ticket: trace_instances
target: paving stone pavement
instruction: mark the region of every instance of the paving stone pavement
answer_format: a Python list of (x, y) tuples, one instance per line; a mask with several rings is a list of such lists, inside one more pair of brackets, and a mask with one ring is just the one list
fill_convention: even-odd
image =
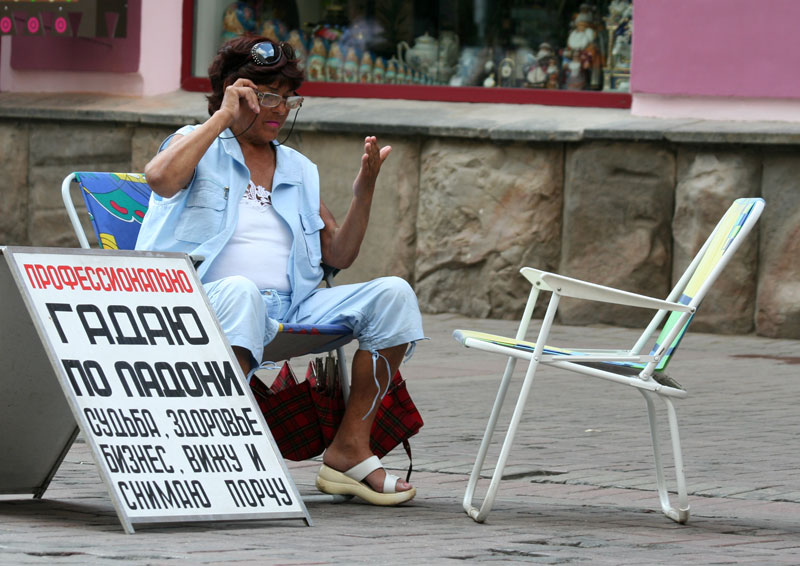
[[(0, 496), (0, 565), (8, 565), (343, 564), (422, 564), (511, 563), (627, 565), (674, 563), (800, 565), (800, 456), (798, 452), (800, 341), (754, 337), (688, 334), (669, 372), (689, 391), (688, 399), (677, 402), (692, 515), (687, 525), (678, 525), (660, 514), (644, 403), (636, 391), (551, 369), (540, 371), (494, 508), (485, 524), (476, 524), (464, 514), (460, 502), (505, 361), (498, 356), (489, 356), (461, 347), (449, 336), (455, 327), (514, 334), (514, 322), (468, 319), (453, 315), (425, 315), (426, 333), (432, 340), (419, 344), (414, 358), (401, 369), (427, 424), (413, 441), (416, 500), (397, 508), (380, 508), (354, 502), (339, 504), (309, 503), (312, 528), (297, 520), (209, 523), (138, 527), (135, 535), (124, 534), (85, 442), (76, 441), (42, 501), (23, 496)], [(558, 326), (552, 343), (588, 347), (615, 347), (633, 343), (636, 332), (622, 328)], [(290, 463), (291, 473), (302, 494), (311, 494), (318, 461)], [(406, 456), (399, 450), (383, 459), (388, 468), (404, 468)]]

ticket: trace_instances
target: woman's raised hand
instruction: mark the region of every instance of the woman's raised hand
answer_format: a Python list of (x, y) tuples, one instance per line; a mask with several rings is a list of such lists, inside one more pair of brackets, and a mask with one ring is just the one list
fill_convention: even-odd
[(378, 147), (377, 138), (374, 136), (365, 137), (364, 153), (361, 159), (361, 167), (353, 185), (354, 195), (357, 198), (364, 197), (371, 198), (380, 169), (383, 163), (391, 151), (391, 146)]
[(227, 112), (230, 116), (230, 126), (234, 123), (241, 117), (244, 104), (254, 113), (258, 114), (260, 111), (260, 104), (255, 92), (257, 89), (256, 85), (249, 79), (241, 78), (236, 80), (233, 84), (226, 87), (222, 101), (218, 112)]

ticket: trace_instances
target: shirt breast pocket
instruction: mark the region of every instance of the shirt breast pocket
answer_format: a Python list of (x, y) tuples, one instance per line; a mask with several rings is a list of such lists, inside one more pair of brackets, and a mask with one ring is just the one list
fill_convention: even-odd
[(175, 229), (175, 235), (177, 239), (194, 243), (203, 243), (219, 233), (223, 226), (224, 214), (228, 200), (228, 188), (206, 180), (197, 180), (191, 188), (185, 204), (185, 209), (178, 222)]
[(312, 213), (310, 214), (301, 214), (300, 216), (308, 258), (312, 266), (319, 266), (322, 260), (320, 232), (325, 226), (324, 222), (318, 213)]

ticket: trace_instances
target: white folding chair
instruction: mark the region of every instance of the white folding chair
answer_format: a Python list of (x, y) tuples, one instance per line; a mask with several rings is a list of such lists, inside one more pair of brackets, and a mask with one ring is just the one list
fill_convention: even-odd
[[(533, 285), (517, 332), (513, 338), (466, 330), (456, 330), (453, 337), (465, 346), (486, 352), (507, 356), (508, 360), (466, 490), (463, 503), (466, 513), (477, 522), (483, 522), (491, 510), (538, 366), (544, 365), (636, 388), (644, 397), (648, 413), (656, 470), (656, 481), (662, 510), (666, 516), (682, 524), (689, 519), (689, 507), (674, 399), (686, 398), (687, 393), (678, 383), (663, 373), (703, 298), (757, 221), (765, 205), (761, 198), (744, 198), (734, 201), (667, 298), (660, 300), (525, 267), (520, 272)], [(616, 350), (603, 350), (556, 348), (547, 344), (561, 296), (652, 309), (657, 313), (634, 345)], [(519, 359), (527, 361), (528, 366), (485, 498), (479, 507), (473, 503), (476, 489), (516, 364)], [(677, 489), (677, 507), (672, 506), (666, 486), (654, 404), (660, 398), (666, 405), (674, 462), (674, 472)], [(535, 343), (525, 339), (540, 290), (552, 294)], [(652, 348), (647, 348), (659, 327), (660, 333)]]

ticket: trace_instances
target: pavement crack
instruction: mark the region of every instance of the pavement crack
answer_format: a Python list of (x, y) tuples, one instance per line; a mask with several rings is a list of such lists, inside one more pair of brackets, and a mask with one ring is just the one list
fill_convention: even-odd
[(40, 557), (66, 557), (79, 555), (83, 555), (87, 554), (83, 552), (67, 551), (52, 551), (46, 552), (25, 552), (24, 554), (31, 556)]
[(563, 471), (541, 470), (533, 470), (529, 471), (509, 474), (504, 474), (502, 479), (520, 479), (528, 477), (544, 477), (560, 475), (567, 473)]

